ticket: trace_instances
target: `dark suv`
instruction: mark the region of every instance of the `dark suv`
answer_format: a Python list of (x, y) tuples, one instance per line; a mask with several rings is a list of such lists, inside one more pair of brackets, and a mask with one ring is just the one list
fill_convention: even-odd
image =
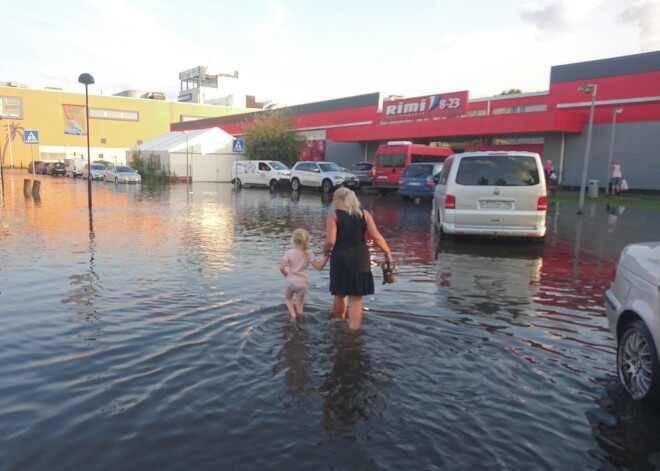
[[(28, 173), (33, 173), (33, 164), (31, 161), (28, 165), (27, 170)], [(34, 167), (36, 170), (41, 162), (42, 161), (34, 161)], [(35, 172), (36, 174), (36, 171)]]
[(52, 176), (65, 176), (66, 172), (66, 166), (64, 163), (60, 162), (55, 162), (57, 163), (53, 163), (47, 168), (47, 173)]
[(351, 172), (358, 177), (360, 183), (360, 187), (368, 186), (372, 186), (374, 181), (373, 170), (373, 162), (360, 162), (353, 165)]

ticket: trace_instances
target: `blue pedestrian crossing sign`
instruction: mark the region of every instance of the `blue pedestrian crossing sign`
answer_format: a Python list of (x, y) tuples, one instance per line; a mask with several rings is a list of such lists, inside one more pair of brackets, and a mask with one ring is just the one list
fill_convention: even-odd
[(28, 130), (24, 131), (24, 143), (27, 144), (33, 145), (35, 144), (39, 144), (39, 135), (38, 131), (34, 130)]
[(245, 148), (245, 144), (244, 139), (234, 139), (233, 142), (232, 149), (233, 153), (243, 153)]

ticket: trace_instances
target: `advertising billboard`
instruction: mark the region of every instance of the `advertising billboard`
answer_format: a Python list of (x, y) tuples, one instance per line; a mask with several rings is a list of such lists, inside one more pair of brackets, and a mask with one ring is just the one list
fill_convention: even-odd
[(415, 120), (423, 120), (463, 115), (467, 113), (468, 109), (468, 91), (460, 91), (412, 98), (388, 100), (383, 102), (383, 108), (380, 119), (381, 122), (389, 122)]

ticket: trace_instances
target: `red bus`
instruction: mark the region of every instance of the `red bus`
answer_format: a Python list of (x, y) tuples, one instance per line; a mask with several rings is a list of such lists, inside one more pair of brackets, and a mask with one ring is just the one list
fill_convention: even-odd
[(392, 141), (377, 148), (373, 163), (374, 187), (384, 194), (390, 191), (398, 188), (399, 178), (406, 166), (412, 163), (425, 162), (443, 162), (446, 158), (454, 153), (452, 149), (447, 147), (432, 147), (424, 145), (414, 144), (408, 141)]

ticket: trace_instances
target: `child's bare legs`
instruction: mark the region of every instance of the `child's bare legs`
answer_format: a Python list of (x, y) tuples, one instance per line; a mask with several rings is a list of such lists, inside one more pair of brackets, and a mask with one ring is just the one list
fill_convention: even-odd
[(346, 315), (346, 309), (347, 305), (345, 296), (340, 296), (334, 295), (333, 308), (335, 317), (341, 319), (345, 319)]
[(358, 330), (361, 325), (363, 315), (363, 311), (362, 296), (349, 296), (349, 329), (353, 331)]
[(294, 321), (296, 318), (296, 312), (294, 307), (293, 296), (294, 294), (292, 290), (286, 289), (285, 292), (285, 301), (291, 317)]
[(296, 312), (298, 316), (302, 316), (303, 312), (304, 304), (304, 294), (300, 293), (297, 294), (296, 303)]

